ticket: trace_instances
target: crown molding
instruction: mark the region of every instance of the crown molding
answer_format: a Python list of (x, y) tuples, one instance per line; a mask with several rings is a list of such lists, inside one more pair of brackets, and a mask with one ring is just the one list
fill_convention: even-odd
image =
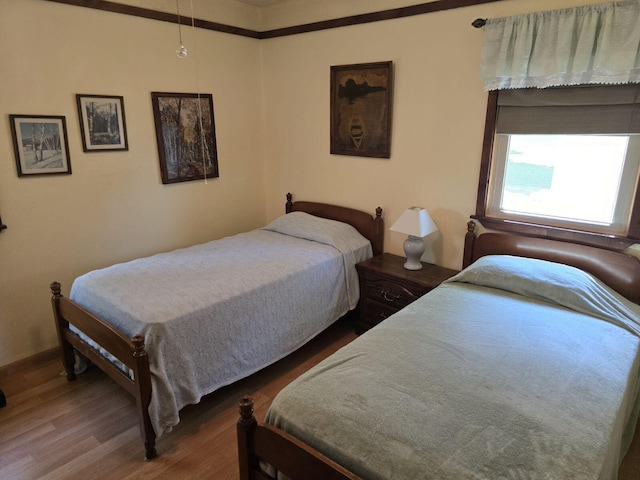
[[(263, 31), (256, 31), (195, 18), (193, 19), (194, 27), (257, 39), (268, 39), (342, 27), (395, 19), (482, 4), (495, 2), (504, 0), (437, 0), (431, 2), (410, 6), (316, 22), (288, 27)], [(192, 18), (170, 13), (122, 4), (104, 0), (43, 0), (47, 1), (117, 13), (190, 26)]]

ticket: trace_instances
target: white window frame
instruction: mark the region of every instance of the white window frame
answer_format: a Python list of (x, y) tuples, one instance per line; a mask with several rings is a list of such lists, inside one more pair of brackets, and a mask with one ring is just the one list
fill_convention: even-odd
[(504, 189), (504, 184), (511, 134), (497, 134), (495, 137), (488, 197), (486, 211), (489, 216), (526, 222), (534, 222), (561, 228), (576, 229), (606, 234), (621, 235), (627, 235), (630, 217), (637, 185), (640, 163), (640, 135), (629, 135), (629, 141), (620, 180), (613, 221), (609, 224), (593, 222), (582, 222), (564, 219), (559, 216), (547, 215), (533, 215), (521, 214), (503, 209), (502, 204)]

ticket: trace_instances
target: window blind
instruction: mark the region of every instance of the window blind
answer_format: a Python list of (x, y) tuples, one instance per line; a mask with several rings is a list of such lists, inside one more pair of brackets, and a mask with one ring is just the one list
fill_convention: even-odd
[(587, 86), (532, 89), (502, 90), (498, 92), (498, 107), (496, 133), (501, 134), (625, 134), (640, 133), (640, 85), (617, 85), (615, 86)]

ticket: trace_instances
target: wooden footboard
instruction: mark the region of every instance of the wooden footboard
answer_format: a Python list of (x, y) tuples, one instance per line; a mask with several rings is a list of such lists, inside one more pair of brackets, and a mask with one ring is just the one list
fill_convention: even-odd
[[(123, 335), (118, 331), (61, 294), (61, 284), (54, 281), (50, 286), (52, 294), (52, 306), (61, 348), (62, 361), (68, 381), (76, 380), (74, 369), (75, 360), (74, 349), (82, 354), (107, 374), (135, 398), (141, 436), (145, 447), (145, 459), (151, 459), (156, 456), (155, 442), (156, 436), (152, 426), (148, 410), (151, 398), (151, 381), (148, 356), (145, 350), (144, 337), (139, 334), (130, 339)], [(129, 375), (103, 356), (92, 346), (70, 328), (70, 324), (74, 326), (89, 338), (102, 347), (131, 370), (133, 379)]]
[(286, 475), (292, 480), (362, 480), (355, 475), (304, 443), (281, 430), (266, 424), (258, 424), (253, 414), (253, 400), (247, 396), (243, 396), (239, 402), (240, 418), (237, 424), (237, 428), (240, 480), (274, 480), (276, 477), (271, 476), (261, 468), (260, 461), (266, 462), (278, 471)]

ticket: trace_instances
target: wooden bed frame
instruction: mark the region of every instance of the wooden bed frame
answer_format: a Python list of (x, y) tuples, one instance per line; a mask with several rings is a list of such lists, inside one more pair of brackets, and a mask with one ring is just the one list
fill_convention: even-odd
[[(474, 220), (467, 223), (464, 251), (463, 268), (485, 255), (501, 254), (543, 259), (578, 267), (592, 274), (635, 303), (640, 303), (640, 260), (634, 256), (604, 249), (548, 239), (496, 233), (485, 233), (476, 237)], [(237, 426), (240, 480), (274, 480), (260, 468), (260, 461), (266, 462), (293, 480), (361, 480), (360, 476), (355, 475), (306, 444), (277, 428), (257, 421), (253, 414), (253, 400), (247, 395), (239, 400), (240, 417)]]
[[(141, 436), (144, 443), (145, 458), (149, 460), (158, 455), (155, 446), (156, 436), (152, 426), (148, 410), (151, 399), (151, 378), (148, 355), (145, 349), (145, 340), (142, 334), (129, 338), (103, 320), (84, 309), (61, 294), (61, 283), (54, 282), (49, 285), (52, 293), (52, 307), (60, 344), (61, 354), (67, 380), (75, 380), (76, 376), (74, 369), (75, 359), (74, 350), (78, 351), (106, 373), (135, 398)], [(341, 221), (352, 225), (371, 242), (374, 254), (381, 254), (383, 247), (384, 225), (381, 208), (377, 207), (375, 217), (362, 211), (335, 205), (311, 202), (293, 202), (291, 193), (287, 194), (286, 213), (301, 211), (325, 218)], [(109, 361), (69, 328), (70, 323), (133, 371), (133, 378)]]

